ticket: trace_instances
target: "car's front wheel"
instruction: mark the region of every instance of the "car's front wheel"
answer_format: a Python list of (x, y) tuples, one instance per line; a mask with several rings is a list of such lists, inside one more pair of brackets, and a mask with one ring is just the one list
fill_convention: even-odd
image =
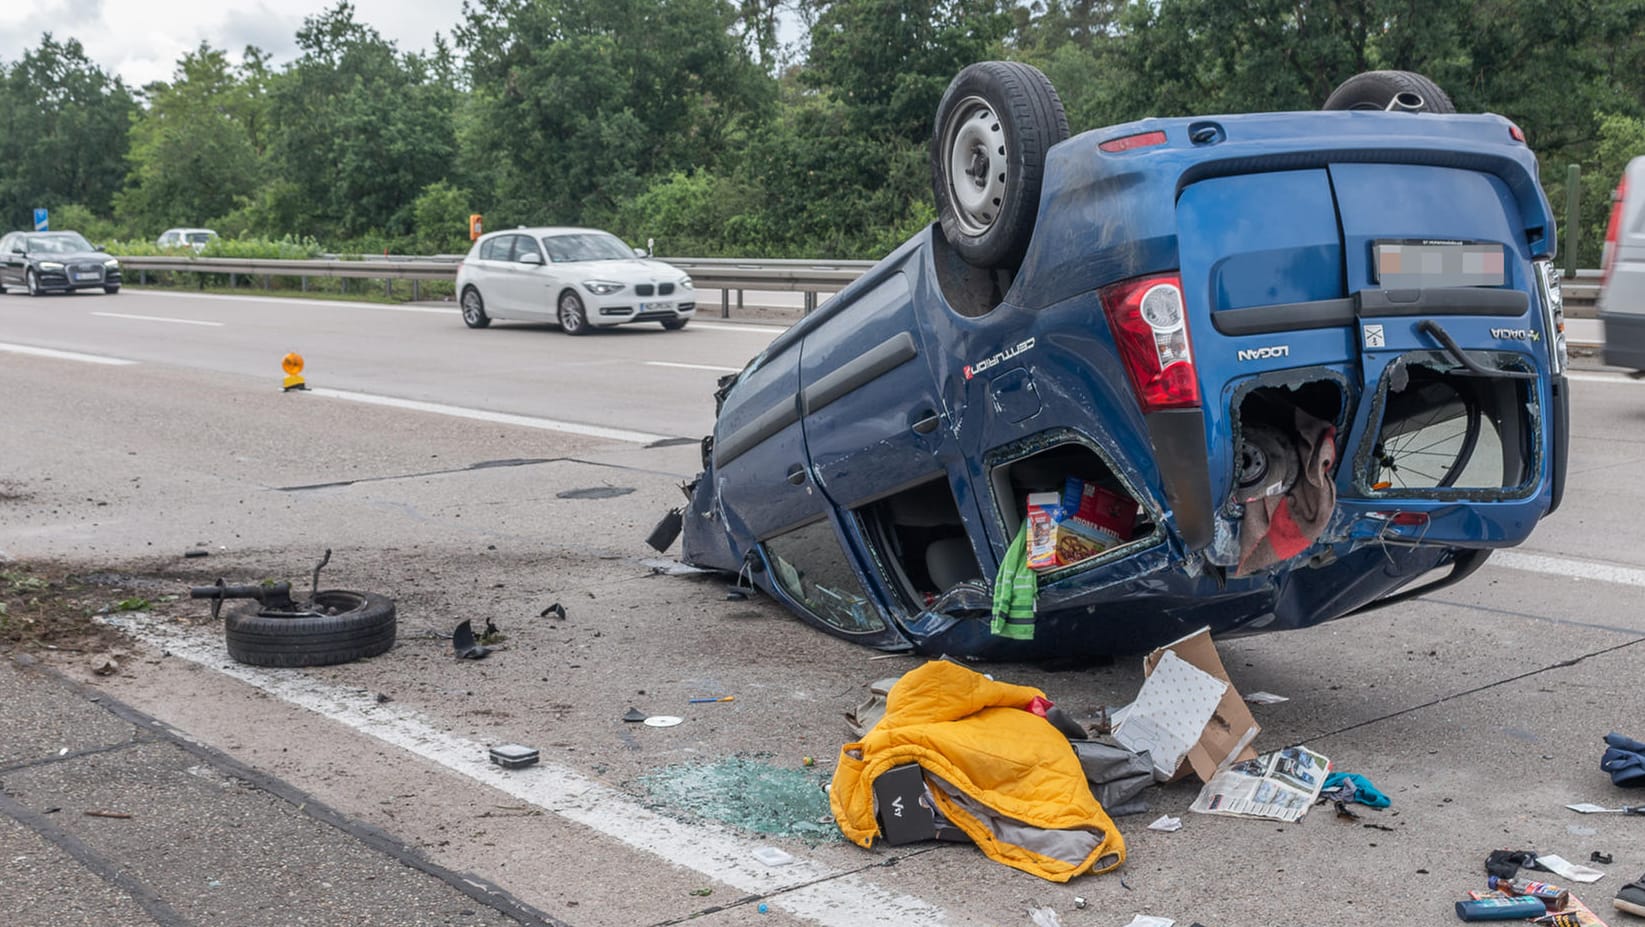
[(473, 329), (482, 329), (488, 327), (491, 321), (484, 308), (484, 302), (478, 290), (472, 286), (464, 288), (461, 298), (461, 312), (463, 320), (467, 326)]
[(103, 287), (105, 294), (112, 295), (119, 293), (121, 288), (120, 285), (107, 285)]
[(670, 320), (665, 320), (660, 323), (665, 330), (676, 331), (684, 329), (689, 321), (689, 319), (674, 319)]
[(32, 297), (38, 297), (44, 295), (44, 290), (41, 289), (36, 272), (32, 268), (26, 271), (25, 280), (25, 284), (28, 295)]
[(560, 326), (566, 334), (575, 336), (585, 334), (589, 328), (586, 311), (582, 302), (575, 292), (569, 290), (561, 295), (558, 305), (557, 316)]

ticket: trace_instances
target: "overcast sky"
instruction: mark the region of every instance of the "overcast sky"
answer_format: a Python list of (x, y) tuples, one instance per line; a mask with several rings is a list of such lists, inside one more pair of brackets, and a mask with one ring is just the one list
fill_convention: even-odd
[[(272, 54), (277, 65), (290, 60), (295, 54), (295, 35), (305, 18), (335, 6), (335, 0), (24, 0), (6, 5), (8, 11), (0, 17), (0, 60), (13, 61), (24, 51), (38, 46), (42, 32), (51, 32), (58, 41), (79, 38), (88, 57), (135, 88), (155, 80), (170, 80), (178, 58), (203, 40), (238, 57), (243, 47), (251, 43)], [(462, 0), (354, 0), (356, 19), (370, 25), (406, 52), (428, 48), (436, 31), (449, 37), (461, 17)]]

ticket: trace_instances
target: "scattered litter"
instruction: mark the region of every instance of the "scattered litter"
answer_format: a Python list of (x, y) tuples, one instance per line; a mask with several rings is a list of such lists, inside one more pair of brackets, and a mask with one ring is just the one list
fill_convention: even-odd
[(1506, 878), (1514, 878), (1521, 868), (1537, 868), (1537, 854), (1530, 850), (1497, 850), (1489, 853), (1485, 863), (1486, 874)]
[(1590, 857), (1590, 861), (1596, 863), (1604, 865), (1608, 865), (1614, 863), (1614, 857), (1610, 854), (1597, 851), (1593, 851)]
[(682, 723), (684, 719), (677, 716), (671, 716), (659, 715), (646, 717), (643, 722), (648, 726), (661, 728), (675, 726)]
[(1174, 927), (1176, 921), (1168, 918), (1146, 915), (1137, 915), (1124, 927)]
[(566, 619), (566, 610), (559, 602), (555, 602), (541, 611), (539, 617), (552, 617), (562, 620)]
[(647, 721), (648, 715), (636, 708), (632, 707), (622, 716), (623, 722), (636, 723)]
[(696, 897), (706, 897), (712, 894), (713, 888), (698, 888), (690, 891), (689, 894)]
[(781, 849), (767, 846), (762, 846), (754, 849), (752, 855), (759, 862), (769, 866), (780, 866), (794, 862), (794, 857)]
[(1183, 826), (1181, 818), (1166, 815), (1162, 815), (1147, 826), (1151, 830), (1166, 832), (1174, 832), (1180, 830)]
[(1230, 766), (1218, 772), (1202, 789), (1190, 809), (1194, 812), (1270, 818), (1290, 822), (1300, 819), (1317, 799), (1322, 789), (1331, 762), (1322, 755), (1298, 746), (1287, 748)]
[(385, 693), (376, 693), (375, 697), (375, 701), (380, 704), (392, 701), (392, 697)]
[(1645, 786), (1645, 743), (1627, 737), (1618, 733), (1613, 732), (1605, 735), (1604, 740), (1608, 746), (1602, 757), (1600, 769), (1610, 774), (1614, 785), (1621, 787)]
[(61, 748), (58, 752), (58, 756), (65, 756), (69, 753), (69, 748), (65, 746)]
[(209, 551), (203, 549), (193, 548), (185, 551), (182, 556), (185, 558), (201, 558), (209, 556)]
[(1630, 815), (1645, 815), (1645, 805), (1623, 806), (1619, 808), (1608, 808), (1592, 803), (1566, 804), (1568, 809), (1584, 814), (1599, 813), (1612, 813)]
[(95, 674), (101, 676), (107, 676), (117, 674), (122, 669), (119, 662), (112, 654), (94, 658), (92, 665), (92, 669)]
[(491, 747), (489, 751), (489, 757), (491, 762), (504, 768), (514, 769), (527, 767), (538, 763), (540, 757), (538, 749), (518, 744), (504, 744)]
[(1336, 816), (1340, 819), (1357, 821), (1359, 818), (1359, 814), (1347, 806), (1347, 803), (1342, 801), (1335, 801)]
[(613, 498), (624, 496), (635, 492), (634, 487), (600, 486), (565, 490), (556, 493), (556, 497), (561, 499), (582, 500), (593, 500)]
[(1332, 772), (1327, 776), (1321, 791), (1321, 797), (1340, 802), (1357, 802), (1377, 809), (1386, 808), (1391, 804), (1391, 800), (1371, 783), (1369, 779), (1359, 774), (1340, 772)]
[(1538, 855), (1535, 860), (1538, 866), (1572, 881), (1587, 883), (1595, 882), (1604, 877), (1605, 873), (1580, 864), (1572, 863), (1557, 855)]
[(1203, 781), (1208, 781), (1227, 763), (1256, 758), (1249, 746), (1261, 729), (1229, 680), (1207, 628), (1202, 629), (1152, 652), (1144, 659), (1144, 682), (1136, 700), (1123, 710), (1123, 718), (1112, 715), (1115, 740), (1135, 752), (1149, 751), (1156, 769), (1165, 777), (1180, 778), (1192, 770)]
[(801, 760), (802, 766), (811, 767), (815, 765), (815, 760), (810, 756), (804, 756)]
[(1267, 705), (1277, 704), (1289, 701), (1289, 697), (1282, 696), (1264, 691), (1260, 691), (1245, 695), (1244, 700), (1248, 703), (1252, 704)]
[(638, 777), (648, 805), (730, 825), (739, 829), (772, 837), (799, 838), (811, 846), (842, 839), (830, 813), (827, 780), (816, 770), (799, 768), (789, 764), (777, 765), (762, 757), (730, 756), (708, 763), (677, 764), (649, 771)]
[(492, 648), (478, 644), (473, 633), (470, 620), (465, 619), (454, 630), (452, 636), (454, 654), (460, 659), (482, 659), (492, 652)]
[(731, 702), (735, 700), (735, 696), (726, 695), (728, 696), (708, 697), (697, 697), (688, 699), (688, 704), (699, 704), (714, 703)]
[(728, 601), (742, 601), (747, 599), (748, 595), (746, 591), (741, 589), (734, 588), (727, 591), (725, 598)]
[(1088, 900), (1081, 896), (1074, 896), (1073, 901), (1074, 907), (1077, 909), (1084, 909), (1088, 906)]
[(769, 908), (767, 903), (761, 902), (757, 907), (757, 912), (762, 915), (769, 913)]
[(128, 813), (100, 810), (88, 810), (83, 812), (85, 816), (116, 819), (132, 819), (133, 815)]
[(1063, 927), (1060, 917), (1052, 907), (1039, 906), (1028, 909), (1031, 922), (1036, 927)]
[(1126, 748), (1096, 740), (1070, 739), (1093, 794), (1111, 817), (1145, 813), (1150, 809), (1141, 794), (1156, 783), (1154, 765), (1148, 752), (1134, 753)]
[(650, 568), (654, 575), (663, 575), (674, 576), (700, 574), (714, 571), (685, 564), (675, 560), (660, 558), (648, 558), (640, 561), (641, 565)]

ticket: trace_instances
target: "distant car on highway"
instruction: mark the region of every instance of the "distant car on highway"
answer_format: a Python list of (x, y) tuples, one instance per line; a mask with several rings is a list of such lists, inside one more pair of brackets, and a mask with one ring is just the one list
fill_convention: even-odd
[(166, 231), (157, 238), (156, 245), (163, 248), (175, 248), (190, 247), (197, 252), (202, 251), (210, 242), (219, 236), (214, 230), (202, 228), (174, 228)]
[(1598, 306), (1604, 329), (1604, 363), (1645, 371), (1645, 155), (1630, 161), (1615, 192), (1613, 208), (1609, 218), (1602, 267), (1602, 282)]
[(674, 266), (652, 259), (608, 232), (588, 228), (542, 227), (493, 232), (480, 237), (458, 267), (457, 288), (464, 321), (470, 328), (485, 328), (494, 320), (553, 322), (569, 335), (582, 335), (591, 330), (635, 322), (656, 321), (669, 331), (683, 329), (696, 311), (695, 292), (690, 277)]
[(72, 231), (38, 232), (17, 231), (0, 238), (0, 294), (15, 286), (21, 288), (31, 296), (41, 296), (47, 293), (100, 288), (109, 294), (118, 293), (122, 281), (119, 261), (86, 240), (80, 233)]

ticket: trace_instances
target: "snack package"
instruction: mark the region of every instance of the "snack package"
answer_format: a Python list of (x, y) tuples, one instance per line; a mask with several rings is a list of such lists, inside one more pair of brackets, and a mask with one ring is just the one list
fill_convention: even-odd
[(1130, 540), (1138, 508), (1136, 501), (1124, 495), (1070, 476), (1065, 484), (1062, 500), (1065, 517), (1087, 523), (1121, 542)]
[(1118, 536), (1092, 523), (1077, 518), (1066, 518), (1056, 526), (1056, 548), (1057, 566), (1066, 565), (1080, 561), (1122, 543)]
[(1027, 564), (1032, 569), (1047, 569), (1057, 566), (1057, 525), (1063, 514), (1060, 494), (1054, 493), (1029, 493), (1027, 501)]

